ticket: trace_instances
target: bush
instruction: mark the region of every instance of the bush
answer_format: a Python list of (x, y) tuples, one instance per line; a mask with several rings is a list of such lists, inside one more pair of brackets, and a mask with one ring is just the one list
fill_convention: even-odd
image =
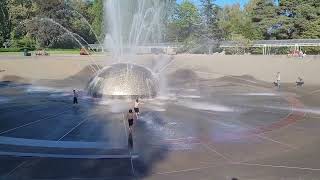
[(27, 48), (0, 48), (0, 52), (22, 52), (25, 50), (23, 49), (28, 49), (28, 51), (32, 51), (36, 49), (34, 48), (29, 48), (25, 47)]
[(320, 53), (320, 47), (304, 47), (303, 46), (302, 51), (308, 55), (319, 55)]
[(29, 36), (25, 36), (21, 39), (14, 39), (12, 44), (11, 47), (20, 48), (18, 49), (23, 49), (28, 48), (26, 49), (32, 50), (36, 49), (36, 41), (30, 37)]
[(54, 48), (45, 48), (45, 50), (50, 51), (75, 51), (80, 52), (80, 48), (78, 48), (72, 49), (74, 48), (68, 49)]
[(68, 34), (64, 36), (61, 36), (57, 39), (53, 41), (52, 42), (48, 47), (53, 48), (71, 49), (79, 48), (79, 50), (81, 46), (79, 45), (77, 41), (75, 41), (72, 37), (68, 36)]
[(0, 48), (0, 52), (21, 52), (24, 51), (19, 48)]
[(249, 48), (249, 53), (253, 54), (254, 55), (259, 55), (263, 54), (263, 52), (262, 48), (258, 48), (253, 47)]

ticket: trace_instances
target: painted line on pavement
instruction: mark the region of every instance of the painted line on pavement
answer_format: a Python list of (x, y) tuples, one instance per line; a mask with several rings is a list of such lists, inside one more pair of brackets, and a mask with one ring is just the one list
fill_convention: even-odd
[(105, 150), (116, 149), (123, 149), (124, 147), (116, 144), (112, 144), (104, 142), (89, 142), (69, 141), (59, 141), (41, 140), (31, 139), (17, 138), (0, 136), (0, 144), (3, 145), (24, 146), (30, 147), (49, 148), (53, 148), (74, 149), (101, 149)]
[(84, 123), (85, 122), (89, 120), (89, 117), (86, 118), (80, 122), (75, 126), (72, 128), (66, 133), (57, 140), (58, 143), (60, 141), (73, 131), (78, 127)]
[(299, 167), (292, 166), (276, 165), (263, 164), (249, 163), (233, 163), (231, 164), (238, 165), (253, 166), (265, 167), (278, 168), (292, 169), (303, 170), (316, 171), (320, 171), (320, 169), (315, 168)]
[(0, 151), (0, 155), (3, 156), (7, 156), (26, 157), (31, 157), (50, 158), (57, 158), (76, 159), (123, 159), (138, 158), (138, 155), (132, 155), (128, 154), (120, 155), (81, 155), (63, 154), (56, 154), (38, 153), (28, 153), (16, 152), (12, 152)]
[(268, 140), (275, 143), (285, 146), (291, 149), (297, 149), (299, 148), (292, 145), (278, 141), (268, 137), (260, 135), (255, 135), (258, 137), (263, 139)]
[(233, 163), (233, 160), (220, 153), (213, 148), (207, 144), (203, 143), (201, 143), (201, 144), (211, 151), (218, 155), (227, 161), (231, 163), (232, 161)]
[(24, 127), (37, 123), (41, 121), (51, 119), (61, 115), (70, 110), (70, 109), (67, 110), (62, 112), (54, 115), (39, 119), (40, 120), (33, 121), (17, 127), (7, 130), (0, 132), (0, 135), (2, 135), (6, 133), (11, 132)]
[(216, 167), (218, 165), (222, 165), (220, 164), (214, 164), (214, 165), (202, 167), (194, 168), (185, 169), (181, 170), (168, 171), (156, 173), (154, 174), (160, 175), (164, 175), (176, 173), (181, 173), (200, 170)]
[(4, 176), (7, 178), (10, 177), (16, 170), (26, 164), (28, 161), (25, 161), (21, 163), (13, 169), (8, 173)]

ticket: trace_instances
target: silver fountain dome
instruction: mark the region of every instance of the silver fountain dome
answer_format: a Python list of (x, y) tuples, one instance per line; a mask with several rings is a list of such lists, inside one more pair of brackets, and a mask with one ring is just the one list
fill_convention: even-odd
[(138, 65), (122, 63), (119, 63), (105, 68), (99, 71), (97, 75), (89, 82), (88, 89), (89, 94), (95, 97), (109, 96), (116, 97), (141, 97), (150, 98), (156, 96), (158, 88), (157, 80), (151, 71), (144, 67)]

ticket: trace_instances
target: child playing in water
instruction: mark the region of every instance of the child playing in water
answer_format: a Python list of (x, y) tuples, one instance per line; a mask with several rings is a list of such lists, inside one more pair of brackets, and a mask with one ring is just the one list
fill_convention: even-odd
[(276, 78), (276, 82), (275, 80), (274, 85), (278, 87), (279, 89), (280, 87), (280, 83), (281, 77), (280, 72), (278, 72)]
[(77, 90), (73, 90), (73, 104), (78, 104), (78, 95), (76, 91)]
[(298, 80), (296, 82), (296, 86), (298, 87), (302, 87), (304, 85), (304, 81), (303, 80), (301, 77), (298, 77)]
[(137, 98), (134, 104), (134, 109), (137, 119), (139, 117), (140, 113), (139, 105), (142, 103), (139, 102), (139, 98), (138, 100)]
[(137, 118), (135, 114), (133, 113), (132, 109), (130, 109), (127, 115), (127, 118), (129, 126), (129, 133), (133, 132), (132, 131), (132, 127), (134, 122), (134, 118), (135, 120)]

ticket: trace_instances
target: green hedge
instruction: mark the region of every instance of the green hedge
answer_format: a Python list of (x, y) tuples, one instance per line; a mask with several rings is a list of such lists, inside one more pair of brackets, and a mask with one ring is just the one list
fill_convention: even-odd
[(46, 51), (73, 51), (80, 52), (80, 48), (74, 49), (72, 48), (68, 49), (64, 49), (56, 48), (58, 49), (50, 48), (45, 48)]
[[(25, 48), (0, 48), (0, 52), (23, 52)], [(36, 50), (33, 48), (26, 48), (30, 51)]]
[(0, 48), (0, 52), (21, 52), (21, 49), (19, 48)]

